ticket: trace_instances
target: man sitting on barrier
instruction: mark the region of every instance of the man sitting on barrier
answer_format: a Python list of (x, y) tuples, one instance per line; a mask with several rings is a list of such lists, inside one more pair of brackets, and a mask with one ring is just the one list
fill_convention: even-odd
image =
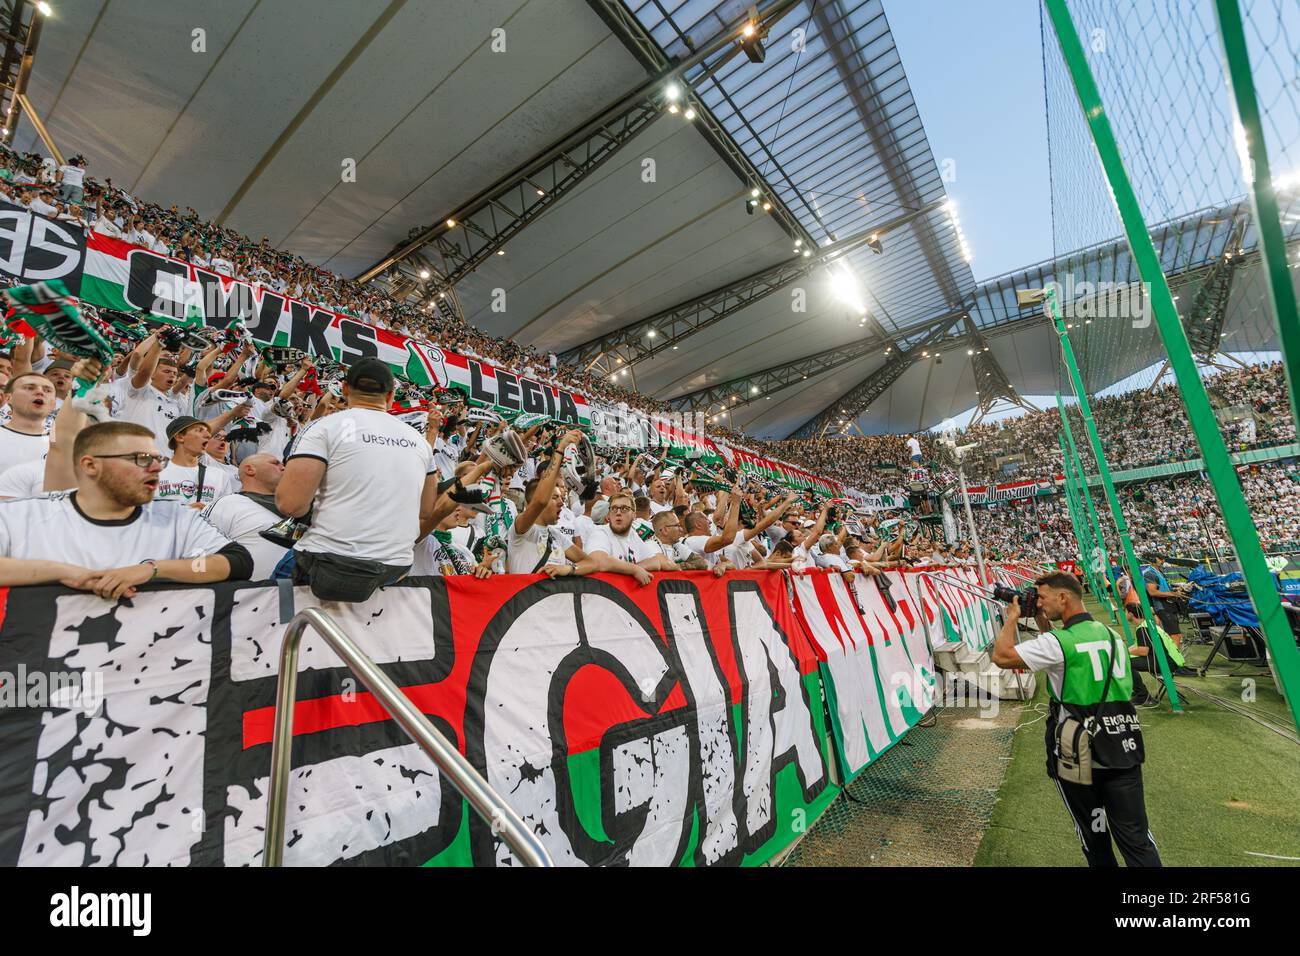
[(72, 453), (77, 475), (77, 490), (0, 503), (0, 586), (60, 583), (111, 599), (134, 596), (139, 585), (160, 579), (195, 584), (249, 579), (254, 566), (247, 549), (228, 540), (193, 510), (177, 503), (152, 500), (166, 458), (156, 453), (156, 438), (148, 428), (129, 422), (110, 422), (88, 426), (76, 436)]

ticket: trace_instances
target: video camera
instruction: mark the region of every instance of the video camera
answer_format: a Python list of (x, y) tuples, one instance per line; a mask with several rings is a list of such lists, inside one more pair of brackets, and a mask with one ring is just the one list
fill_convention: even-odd
[(1002, 584), (995, 583), (992, 588), (992, 597), (996, 600), (1007, 604), (1018, 598), (1020, 603), (1020, 617), (1025, 618), (1031, 618), (1036, 616), (1037, 610), (1038, 594), (1036, 586), (1030, 585), (1019, 591)]

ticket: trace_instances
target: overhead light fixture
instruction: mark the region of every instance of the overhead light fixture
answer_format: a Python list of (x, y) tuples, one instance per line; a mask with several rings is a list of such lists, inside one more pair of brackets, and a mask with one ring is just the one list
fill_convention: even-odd
[(679, 112), (678, 106), (674, 103), (670, 103), (668, 108), (670, 113), (675, 114)]
[(52, 9), (48, 2), (41, 0), (36, 5), (37, 10), (44, 16), (49, 17), (52, 13)]
[(621, 358), (617, 358), (617, 363), (622, 365), (624, 360), (620, 357)]
[(751, 198), (758, 198), (761, 193), (759, 188), (756, 187), (751, 190), (750, 194)]
[(679, 87), (674, 83), (669, 83), (665, 89), (665, 96), (670, 102), (674, 102), (679, 99), (681, 91)]
[(866, 243), (867, 247), (874, 253), (879, 254), (883, 252), (883, 247), (878, 234), (872, 234), (868, 239)]
[(757, 386), (752, 386), (751, 389), (751, 394), (757, 394), (759, 390)]
[(803, 257), (810, 257), (811, 255), (811, 250), (804, 249), (803, 253)]
[(496, 251), (496, 255), (500, 256), (504, 256), (506, 251), (502, 248)]
[(696, 117), (696, 111), (692, 108), (688, 108), (684, 114), (684, 118), (688, 121), (693, 121)]
[(770, 201), (765, 201), (762, 205), (762, 209), (766, 212), (772, 210), (772, 205)]
[(454, 228), (458, 224), (454, 218), (449, 218), (444, 222), (448, 229)]
[(748, 215), (753, 215), (758, 204), (756, 199), (751, 198), (746, 200), (746, 210)]
[(423, 269), (420, 273), (420, 277), (422, 280), (426, 280), (430, 278), (431, 274), (428, 269)]
[(747, 57), (752, 63), (759, 64), (764, 63), (766, 52), (755, 24), (751, 21), (746, 23), (742, 30), (741, 47)]
[(794, 244), (796, 248), (798, 248), (802, 246), (802, 239), (796, 239)]
[(655, 338), (657, 334), (656, 330), (650, 329), (647, 334), (649, 338)]
[(672, 348), (672, 350), (678, 350), (678, 345), (673, 345)]
[(537, 188), (536, 189), (537, 195), (541, 196), (545, 196), (545, 191), (539, 187)]

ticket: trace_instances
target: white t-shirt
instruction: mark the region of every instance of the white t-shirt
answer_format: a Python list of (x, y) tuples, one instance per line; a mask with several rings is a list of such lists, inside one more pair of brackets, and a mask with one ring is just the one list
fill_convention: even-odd
[[(1038, 637), (1016, 644), (1016, 651), (1031, 671), (1046, 673), (1054, 693), (1059, 697), (1062, 689), (1064, 673), (1064, 656), (1061, 643), (1048, 632)], [(1123, 647), (1123, 640), (1117, 642), (1117, 647)]]
[(435, 474), (430, 446), (416, 430), (385, 411), (357, 408), (344, 410), (317, 420), (300, 432), (286, 460), (302, 457), (316, 458), (327, 464), (315, 501), (312, 524), (297, 544), (295, 550), (348, 556), (399, 566), (413, 563), (413, 546), (419, 534), (419, 507), (427, 474)]
[(62, 185), (73, 187), (78, 187), (83, 185), (85, 172), (83, 168), (68, 164), (59, 167), (62, 174)]
[(682, 540), (670, 545), (654, 537), (646, 543), (655, 547), (659, 552), (679, 565), (690, 560), (695, 554)]
[(661, 553), (656, 546), (641, 539), (631, 528), (623, 535), (616, 534), (608, 525), (594, 526), (590, 541), (584, 540), (583, 550), (588, 554), (603, 552), (618, 560), (634, 563), (653, 557)]
[(829, 553), (818, 550), (815, 554), (815, 561), (818, 568), (831, 568), (843, 571), (851, 570), (847, 561), (841, 553)]
[(652, 517), (660, 513), (673, 510), (673, 504), (671, 501), (661, 504), (650, 499), (649, 509)]
[(246, 495), (240, 494), (228, 494), (215, 501), (201, 514), (211, 525), (231, 540), (245, 547), (253, 558), (254, 566), (251, 580), (269, 580), (276, 567), (289, 551), (286, 547), (268, 540), (260, 533), (283, 520), (277, 514)]
[(161, 454), (171, 456), (171, 451), (167, 446), (166, 428), (170, 422), (184, 413), (181, 407), (181, 400), (173, 394), (165, 394), (147, 382), (141, 389), (134, 388), (128, 380), (120, 410), (115, 410), (115, 417), (119, 420), (134, 422), (148, 428), (154, 433), (157, 446)]
[(506, 570), (511, 574), (525, 574), (532, 573), (546, 552), (548, 543), (551, 542), (550, 552), (544, 563), (564, 565), (572, 564), (564, 553), (574, 543), (555, 526), (543, 526), (535, 522), (526, 533), (521, 535), (517, 531), (517, 524), (512, 525), (506, 536), (507, 548)]
[(921, 455), (921, 450), (919, 442), (915, 437), (909, 437), (906, 441), (909, 450), (909, 454), (914, 457)]
[[(155, 500), (171, 500), (193, 505), (199, 502), (197, 495), (198, 466), (179, 466), (173, 459), (159, 474)], [(223, 469), (209, 465), (205, 468), (202, 504), (209, 505), (218, 499), (234, 493), (240, 489), (237, 483), (232, 486), (229, 473)]]
[(43, 461), (48, 454), (49, 440), (48, 433), (40, 435), (30, 435), (18, 432), (7, 426), (0, 426), (0, 474), (15, 466), (34, 461)]
[(734, 541), (715, 552), (706, 552), (705, 547), (710, 539), (710, 535), (692, 535), (683, 539), (683, 543), (694, 553), (702, 556), (711, 570), (721, 559), (730, 557), (725, 553), (732, 545)]
[(62, 491), (39, 497), (0, 502), (0, 555), (13, 558), (58, 561), (91, 568), (120, 567), (136, 564), (146, 559), (167, 560), (191, 558), (216, 553), (231, 542), (193, 510), (172, 502), (151, 502), (140, 507), (127, 519), (105, 521), (84, 517), (75, 504), (76, 491)]
[[(446, 576), (471, 573), (478, 563), (471, 552), (455, 541), (453, 532), (453, 540), (444, 544), (432, 532), (414, 546), (414, 558), (409, 576)], [(461, 570), (457, 570), (453, 557), (461, 562)]]
[(0, 498), (11, 499), (39, 496), (43, 493), (45, 470), (45, 459), (36, 459), (8, 468), (0, 476)]

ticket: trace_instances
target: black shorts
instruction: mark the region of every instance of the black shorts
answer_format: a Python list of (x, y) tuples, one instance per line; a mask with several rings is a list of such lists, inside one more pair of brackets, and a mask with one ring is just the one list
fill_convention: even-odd
[(1179, 616), (1173, 608), (1167, 606), (1159, 610), (1154, 610), (1154, 613), (1161, 627), (1170, 635), (1180, 635)]

